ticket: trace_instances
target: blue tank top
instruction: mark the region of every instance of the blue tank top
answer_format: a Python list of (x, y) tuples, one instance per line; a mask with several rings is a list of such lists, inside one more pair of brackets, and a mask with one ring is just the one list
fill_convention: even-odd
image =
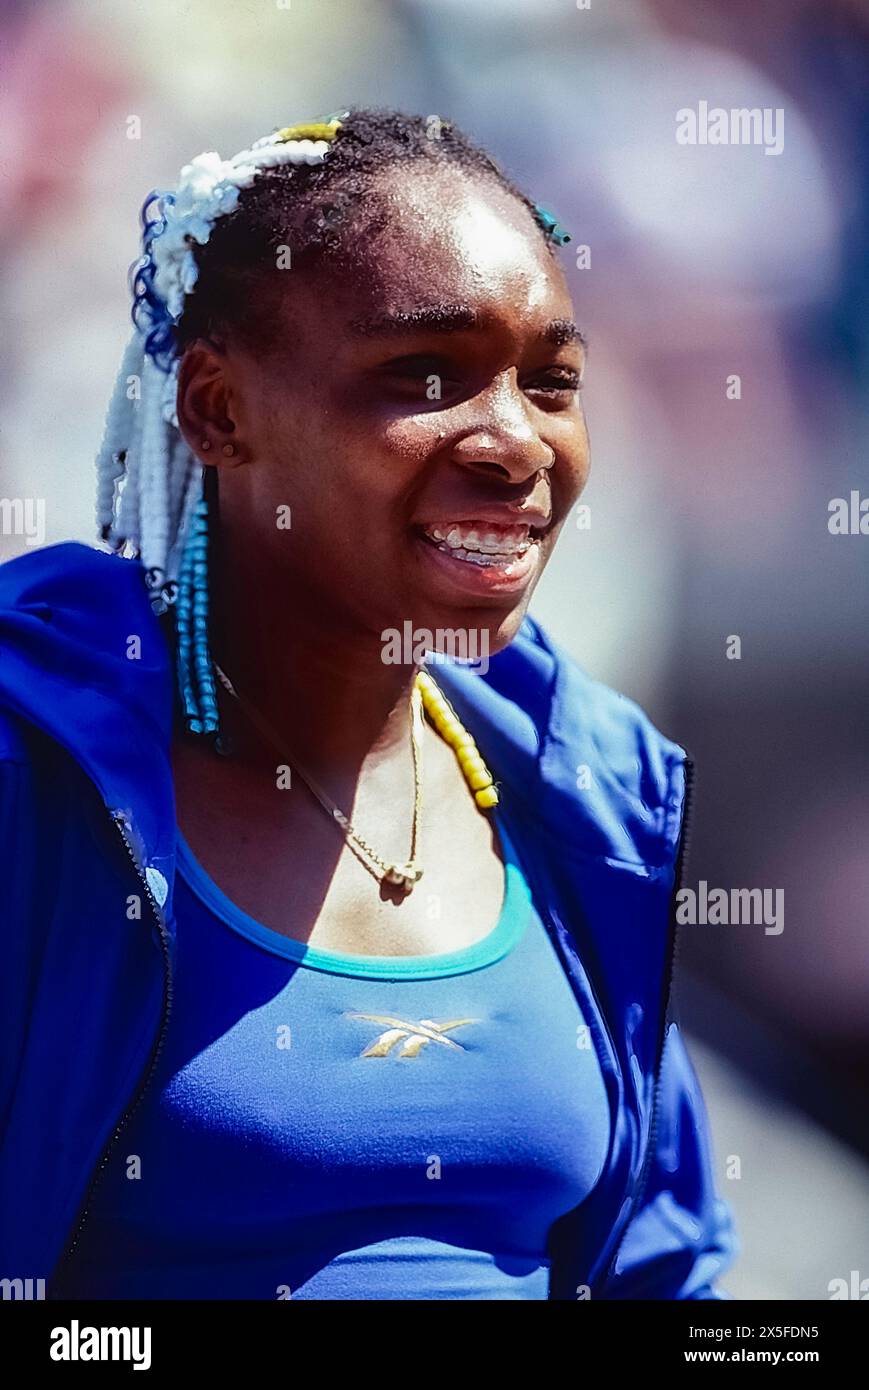
[(609, 1112), (603, 1080), (578, 1002), (533, 902), (515, 848), (496, 819), (505, 863), (505, 892), (499, 921), (488, 935), (464, 949), (428, 956), (349, 956), (314, 949), (263, 926), (234, 905), (205, 873), (179, 833), (176, 990), (166, 1041), (152, 1085), (112, 1153), (58, 1296), (106, 1299), (545, 1299), (548, 1295), (548, 1233), (554, 1221), (586, 1199), (602, 1172), (609, 1143)]

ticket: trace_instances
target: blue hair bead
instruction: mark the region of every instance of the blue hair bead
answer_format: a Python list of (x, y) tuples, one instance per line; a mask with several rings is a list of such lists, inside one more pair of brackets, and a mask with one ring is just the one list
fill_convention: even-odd
[[(142, 256), (132, 270), (132, 304), (131, 315), (134, 324), (144, 338), (146, 352), (160, 369), (167, 373), (171, 370), (176, 354), (175, 325), (167, 306), (156, 287), (156, 265), (152, 252), (153, 242), (166, 230), (167, 222), (162, 209), (175, 202), (174, 193), (155, 190), (148, 195), (141, 209), (142, 237)], [(157, 205), (157, 216), (148, 216), (152, 205)]]
[(208, 638), (209, 593), (208, 588), (208, 500), (203, 496), (196, 501), (181, 559), (176, 605), (176, 663), (178, 684), (188, 730), (194, 734), (214, 734), (219, 732), (219, 710)]
[(571, 240), (571, 236), (559, 223), (554, 214), (539, 204), (535, 204), (535, 210), (546, 234), (556, 245), (560, 246), (565, 244)]

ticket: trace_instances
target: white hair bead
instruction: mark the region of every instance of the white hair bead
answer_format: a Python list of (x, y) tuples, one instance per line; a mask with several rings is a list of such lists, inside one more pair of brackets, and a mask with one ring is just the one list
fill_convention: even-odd
[(127, 344), (107, 411), (103, 438), (97, 457), (98, 486), (97, 491), (97, 525), (100, 532), (107, 531), (110, 537), (115, 515), (117, 482), (124, 472), (124, 462), (118, 457), (126, 447), (131, 436), (133, 412), (137, 406), (141, 383), (144, 346), (140, 335), (136, 332)]
[[(178, 357), (165, 372), (144, 349), (149, 323), (138, 326), (125, 351), (107, 411), (103, 440), (97, 456), (97, 522), (116, 551), (125, 545), (139, 556), (145, 569), (161, 571), (161, 584), (176, 582), (187, 536), (201, 490), (201, 466), (180, 435), (176, 410)], [(280, 140), (272, 133), (225, 161), (214, 151), (202, 153), (182, 168), (174, 196), (160, 203), (164, 226), (150, 243), (154, 287), (173, 323), (177, 324), (199, 276), (191, 242), (204, 246), (217, 219), (235, 209), (242, 189), (251, 185), (262, 170), (289, 164), (321, 164), (332, 147), (327, 139)]]
[(159, 569), (165, 580), (166, 562), (169, 543), (169, 469), (171, 450), (167, 422), (164, 417), (164, 396), (166, 376), (148, 357), (144, 364), (142, 427), (140, 442), (140, 477), (139, 498), (141, 534), (140, 541), (141, 560), (146, 570)]

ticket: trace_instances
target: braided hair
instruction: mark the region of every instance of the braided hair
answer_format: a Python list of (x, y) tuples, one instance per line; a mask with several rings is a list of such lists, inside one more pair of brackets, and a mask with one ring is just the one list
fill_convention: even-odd
[(150, 193), (142, 208), (142, 254), (131, 270), (133, 334), (124, 354), (107, 413), (103, 441), (97, 457), (97, 523), (100, 537), (113, 550), (141, 560), (155, 613), (176, 607), (178, 677), (188, 727), (195, 732), (216, 732), (217, 708), (207, 644), (207, 504), (203, 491), (204, 470), (181, 436), (175, 407), (179, 363), (187, 346), (199, 337), (231, 333), (257, 353), (268, 351), (279, 328), (272, 298), (286, 282), (274, 273), (280, 254), (290, 255), (293, 270), (323, 263), (353, 267), (390, 220), (376, 180), (393, 165), (450, 165), (495, 183), (527, 208), (549, 250), (569, 239), (550, 212), (531, 202), (490, 157), (449, 121), (380, 110), (357, 109), (272, 132), (227, 161), (205, 152), (183, 168), (176, 190)]

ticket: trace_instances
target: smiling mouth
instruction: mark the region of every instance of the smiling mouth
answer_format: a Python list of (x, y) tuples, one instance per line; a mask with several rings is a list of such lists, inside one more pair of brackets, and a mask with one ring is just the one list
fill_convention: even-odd
[(470, 519), (433, 524), (422, 524), (417, 533), (430, 544), (453, 559), (484, 568), (508, 568), (523, 558), (539, 540), (546, 528), (533, 527), (526, 524), (499, 525), (491, 522)]

